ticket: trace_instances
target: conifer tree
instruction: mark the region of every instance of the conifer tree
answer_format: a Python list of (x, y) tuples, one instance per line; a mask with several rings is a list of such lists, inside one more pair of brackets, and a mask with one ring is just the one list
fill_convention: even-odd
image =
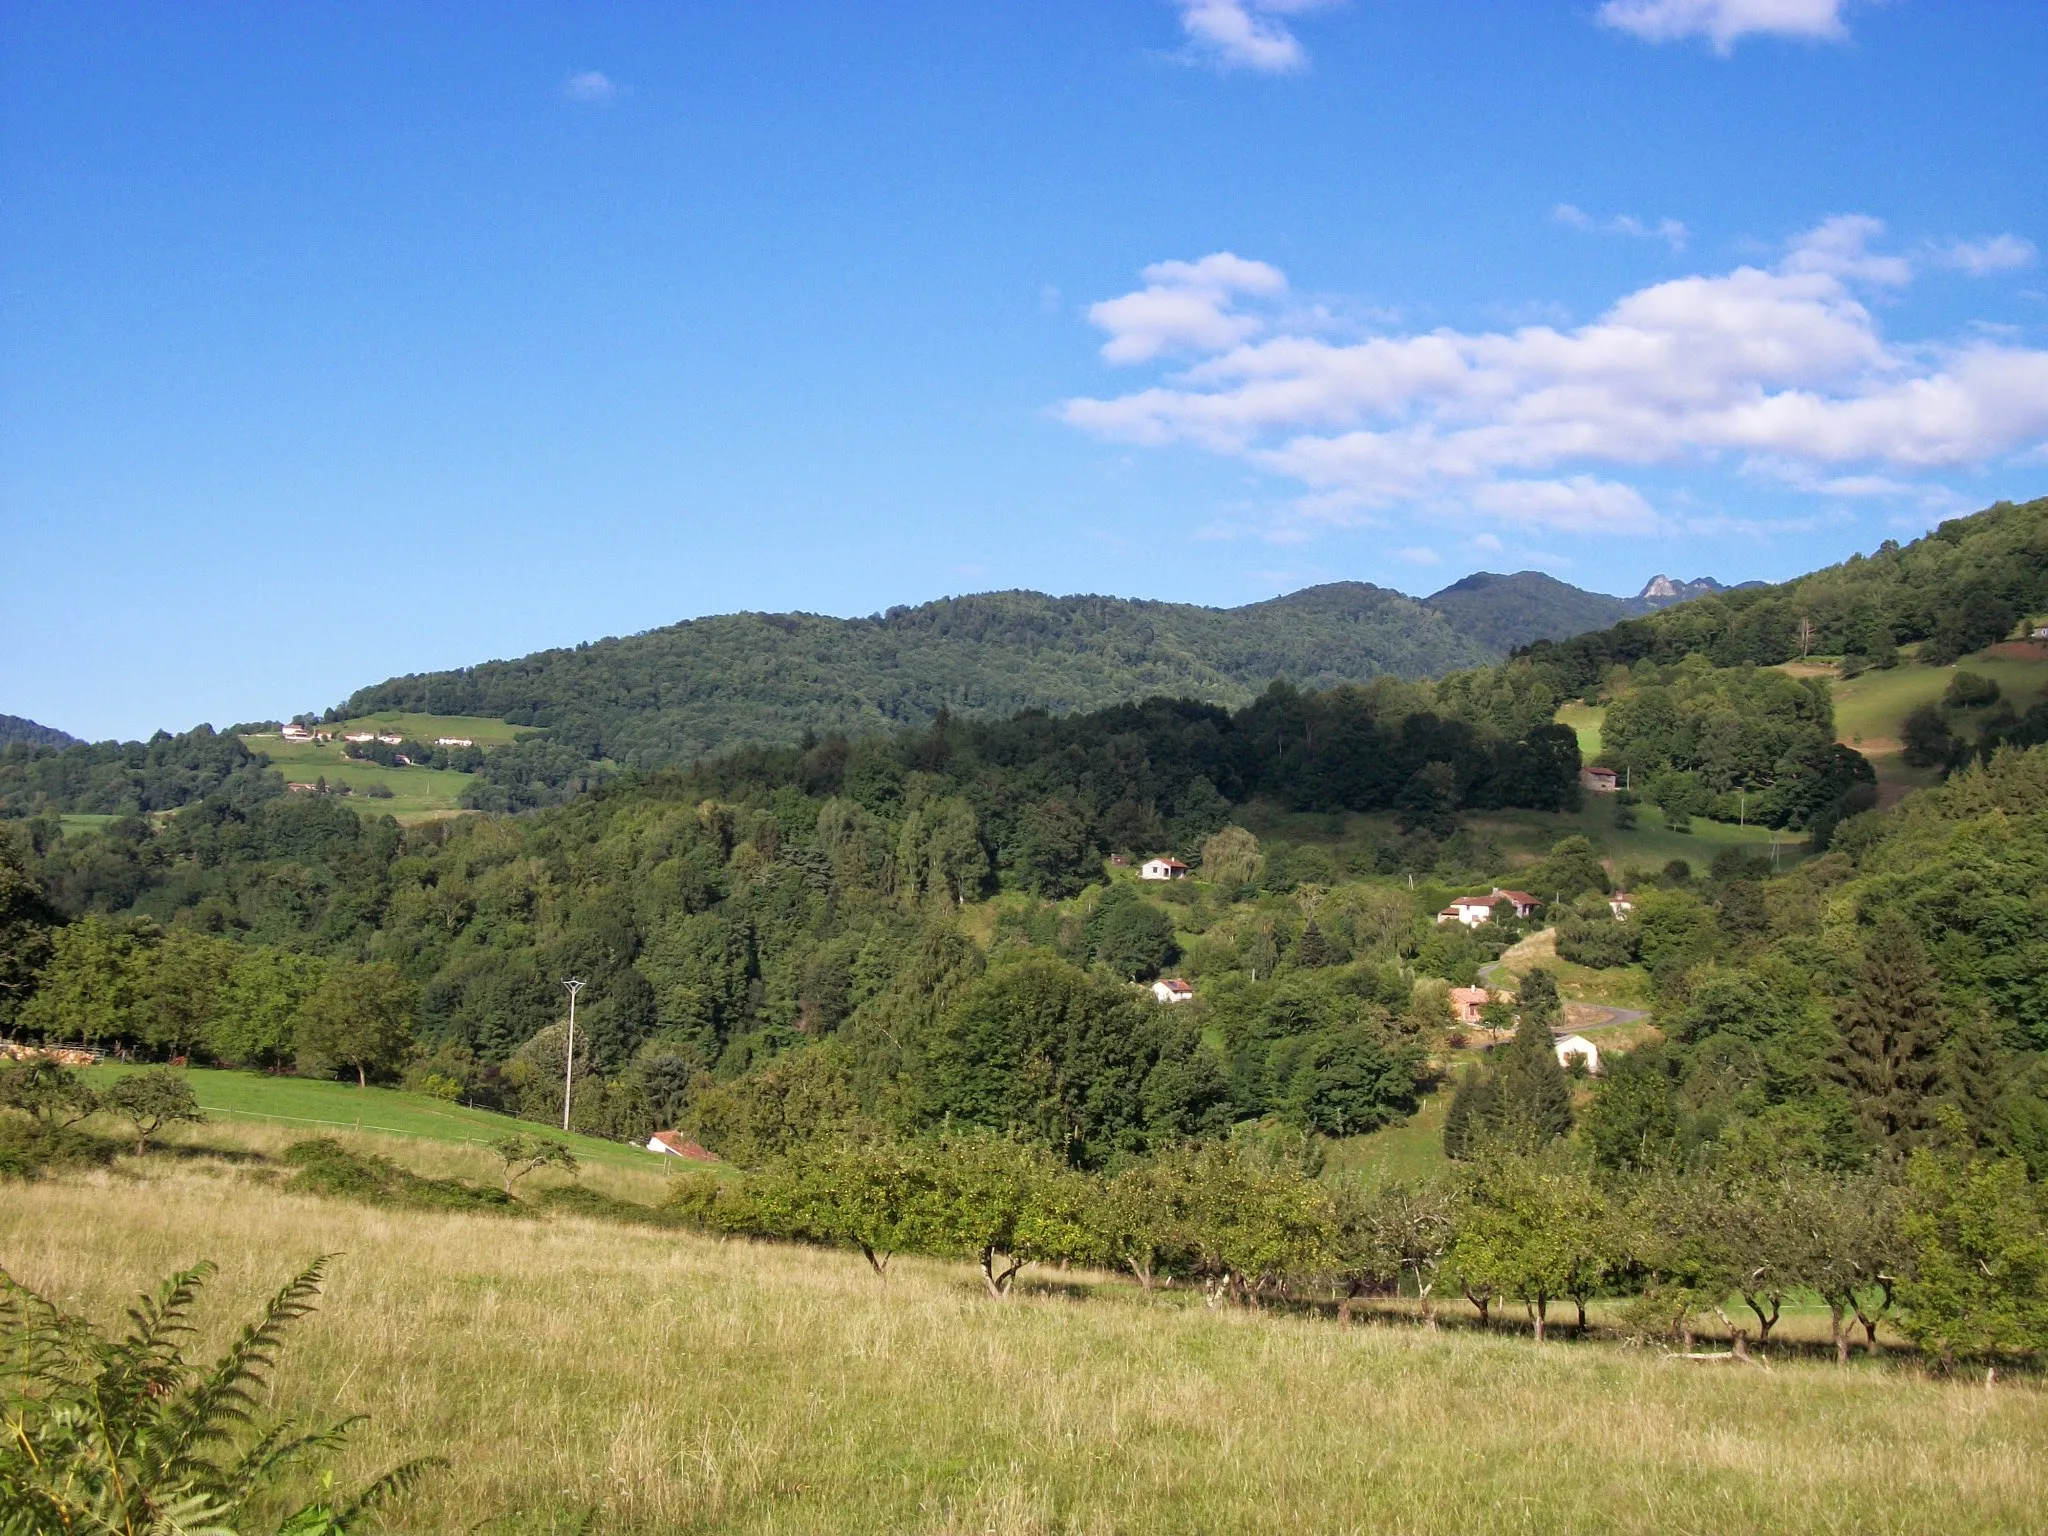
[(1944, 1097), (1957, 1108), (1978, 1146), (1996, 1145), (2003, 1119), (2001, 1102), (2005, 1086), (2004, 1060), (1996, 1030), (1986, 1015), (1974, 1011), (1964, 1017), (1950, 1037), (1941, 1060), (1941, 1084)]
[(1318, 968), (1330, 965), (1336, 958), (1327, 938), (1311, 916), (1300, 935), (1295, 946), (1294, 958), (1297, 965), (1306, 968)]
[(1558, 989), (1554, 977), (1545, 969), (1538, 967), (1530, 970), (1522, 980), (1516, 999), (1518, 1011), (1524, 1024), (1535, 1024), (1544, 1029), (1554, 1029), (1562, 1010)]
[(1571, 1086), (1554, 1052), (1552, 1035), (1548, 1023), (1525, 1017), (1513, 1037), (1499, 1050), (1496, 1099), (1493, 1108), (1494, 1135), (1510, 1144), (1531, 1149), (1570, 1132), (1572, 1124)]
[(1890, 1148), (1903, 1152), (1934, 1122), (1944, 1018), (1937, 979), (1914, 932), (1902, 918), (1887, 913), (1869, 939), (1852, 993), (1838, 1008), (1837, 1018), (1842, 1040), (1836, 1063), (1838, 1076), (1850, 1094), (1869, 1133)]

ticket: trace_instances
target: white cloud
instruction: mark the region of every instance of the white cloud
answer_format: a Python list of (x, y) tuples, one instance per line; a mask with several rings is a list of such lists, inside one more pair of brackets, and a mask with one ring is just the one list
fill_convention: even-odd
[(1329, 0), (1173, 0), (1192, 48), (1198, 58), (1224, 68), (1246, 68), (1265, 73), (1286, 73), (1300, 69), (1307, 64), (1307, 55), (1298, 39), (1281, 18), (1318, 8)]
[(1848, 0), (1605, 0), (1598, 13), (1601, 22), (1655, 43), (1701, 37), (1709, 39), (1717, 52), (1727, 54), (1737, 40), (1746, 35), (1770, 35), (1836, 41), (1846, 38), (1847, 30), (1840, 15)]
[(1425, 546), (1411, 546), (1396, 551), (1398, 557), (1411, 563), (1427, 566), (1433, 566), (1441, 563), (1441, 557), (1435, 550)]
[(1860, 495), (2029, 450), (2048, 440), (2048, 352), (1977, 334), (1911, 346), (1887, 340), (1859, 293), (1909, 283), (1911, 263), (1874, 249), (1883, 225), (1862, 216), (1837, 216), (1792, 239), (1776, 264), (1671, 279), (1625, 294), (1590, 324), (1471, 332), (1448, 329), (1338, 340), (1297, 323), (1281, 309), (1287, 281), (1277, 269), (1230, 254), (1146, 268), (1144, 289), (1090, 308), (1090, 320), (1110, 334), (1102, 355), (1118, 364), (1181, 356), (1177, 369), (1124, 394), (1064, 401), (1061, 419), (1098, 437), (1149, 446), (1193, 445), (1298, 483), (1300, 517), (1329, 525), (1395, 506), (1429, 519), (1462, 520), (1474, 511), (1501, 524), (1646, 533), (1665, 522), (1624, 476), (1632, 469), (1733, 464), (1813, 494)]
[(570, 100), (581, 102), (600, 102), (612, 99), (618, 94), (618, 86), (606, 74), (591, 70), (579, 72), (570, 76), (563, 85), (563, 94)]
[(1618, 234), (1638, 238), (1663, 240), (1675, 254), (1682, 253), (1691, 237), (1685, 224), (1667, 217), (1652, 225), (1625, 213), (1603, 221), (1597, 220), (1572, 204), (1559, 203), (1552, 214), (1556, 221), (1583, 232)]
[(1638, 492), (1628, 485), (1577, 475), (1561, 480), (1496, 481), (1476, 487), (1471, 498), (1475, 506), (1509, 524), (1546, 527), (1569, 532), (1606, 531), (1640, 533), (1653, 531), (1659, 521), (1655, 512)]
[(1471, 541), (1472, 547), (1491, 553), (1501, 553), (1504, 548), (1503, 541), (1495, 534), (1488, 532), (1477, 535)]
[(1955, 241), (1937, 250), (1935, 258), (1944, 265), (1956, 268), (1972, 276), (1981, 276), (2029, 267), (2037, 258), (2037, 249), (2030, 240), (2006, 232), (1981, 242)]
[(1255, 316), (1227, 313), (1234, 295), (1270, 296), (1285, 292), (1286, 280), (1276, 267), (1223, 252), (1207, 256), (1196, 262), (1166, 261), (1143, 269), (1143, 290), (1090, 306), (1089, 321), (1111, 335), (1101, 354), (1115, 363), (1145, 362), (1163, 352), (1220, 351), (1257, 333), (1265, 323)]

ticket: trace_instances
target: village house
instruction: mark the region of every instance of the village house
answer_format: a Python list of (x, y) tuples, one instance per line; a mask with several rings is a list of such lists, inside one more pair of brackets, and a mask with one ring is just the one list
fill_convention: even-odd
[(1527, 893), (1495, 887), (1488, 895), (1456, 898), (1436, 915), (1438, 924), (1454, 921), (1473, 927), (1491, 920), (1495, 906), (1504, 901), (1510, 904), (1517, 918), (1526, 919), (1532, 915), (1539, 904), (1536, 898)]
[(1455, 1024), (1462, 1027), (1476, 1026), (1481, 1022), (1481, 1012), (1492, 996), (1485, 987), (1452, 987), (1449, 992), (1449, 1000)]
[(1489, 921), (1492, 915), (1492, 904), (1489, 899), (1480, 897), (1456, 898), (1437, 914), (1437, 923), (1458, 922), (1470, 927)]
[(473, 739), (458, 737), (441, 737), (435, 739), (434, 745), (438, 747), (451, 748), (467, 748), (474, 745)]
[(1587, 767), (1582, 769), (1581, 776), (1582, 785), (1591, 793), (1614, 793), (1618, 791), (1619, 785), (1617, 772), (1611, 768), (1597, 767)]
[(1183, 878), (1189, 873), (1189, 866), (1170, 856), (1151, 858), (1144, 862), (1139, 871), (1143, 880), (1174, 880)]
[(1616, 891), (1607, 899), (1615, 921), (1625, 921), (1628, 913), (1633, 910), (1633, 903), (1626, 892)]
[(1554, 1050), (1560, 1066), (1569, 1069), (1573, 1057), (1581, 1058), (1589, 1075), (1600, 1075), (1598, 1046), (1582, 1035), (1574, 1033), (1558, 1038), (1554, 1041)]
[(680, 1157), (688, 1160), (704, 1162), (716, 1162), (721, 1160), (692, 1139), (687, 1139), (675, 1130), (661, 1130), (653, 1133), (646, 1144), (646, 1150), (662, 1155)]
[(1163, 1004), (1170, 1004), (1188, 1001), (1194, 999), (1195, 993), (1191, 985), (1181, 978), (1166, 978), (1154, 982), (1151, 989), (1156, 999)]
[(309, 742), (314, 739), (312, 733), (308, 728), (296, 723), (288, 723), (281, 728), (280, 735), (285, 741), (296, 742)]
[(371, 743), (378, 740), (377, 734), (373, 732), (352, 732), (344, 733), (342, 738), (346, 743), (361, 744)]
[(404, 739), (402, 735), (390, 733), (379, 733), (375, 739), (380, 743), (392, 745), (399, 745)]

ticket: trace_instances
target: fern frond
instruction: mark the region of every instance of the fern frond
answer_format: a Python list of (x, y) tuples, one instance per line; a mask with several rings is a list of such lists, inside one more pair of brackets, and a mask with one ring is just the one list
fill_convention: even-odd
[(371, 1513), (381, 1505), (405, 1496), (431, 1471), (444, 1469), (450, 1464), (442, 1457), (430, 1456), (413, 1459), (387, 1471), (366, 1487), (334, 1517), (335, 1529), (345, 1532), (351, 1529), (354, 1522)]
[(247, 1423), (257, 1405), (256, 1392), (266, 1385), (287, 1325), (312, 1312), (331, 1254), (317, 1259), (276, 1293), (256, 1320), (248, 1324), (207, 1375), (179, 1398), (167, 1404), (163, 1417), (164, 1441), (160, 1453), (169, 1467), (192, 1456), (202, 1447), (228, 1438), (234, 1425)]

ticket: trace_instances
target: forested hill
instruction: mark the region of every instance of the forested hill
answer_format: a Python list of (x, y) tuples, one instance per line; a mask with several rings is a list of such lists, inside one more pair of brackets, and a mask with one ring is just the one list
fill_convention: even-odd
[(2022, 622), (2048, 616), (2048, 497), (2021, 504), (2002, 502), (1976, 514), (1948, 521), (1909, 545), (1887, 540), (1870, 557), (1861, 555), (1783, 584), (1730, 589), (1558, 642), (1539, 640), (1522, 652), (1566, 697), (1596, 688), (1612, 667), (1648, 660), (1665, 666), (1699, 655), (1716, 666), (1773, 665), (1808, 655), (1842, 656), (1845, 674), (1894, 663), (1899, 645), (1918, 642), (1918, 660), (1941, 665), (2008, 638)]
[(857, 735), (930, 721), (943, 710), (959, 716), (1002, 718), (1030, 708), (1061, 715), (1163, 694), (1242, 707), (1277, 677), (1311, 688), (1390, 675), (1417, 679), (1486, 664), (1501, 655), (1412, 598), (1364, 583), (1337, 583), (1234, 609), (1088, 596), (1059, 598), (1021, 591), (951, 598), (850, 621), (806, 614), (743, 613), (688, 621), (646, 633), (457, 670), (401, 677), (357, 692), (329, 718), (351, 718), (387, 709), (494, 717), (547, 729), (554, 741), (634, 767), (687, 761), (732, 744), (796, 742), (804, 733)]
[(21, 743), (36, 746), (62, 747), (75, 744), (78, 739), (65, 732), (22, 717), (0, 714), (0, 747)]
[(1659, 602), (1648, 598), (1626, 599), (1583, 590), (1541, 572), (1525, 571), (1509, 575), (1477, 571), (1423, 600), (1463, 633), (1492, 650), (1502, 653), (1541, 639), (1560, 640), (1589, 631), (1607, 628), (1622, 619), (1650, 612)]

